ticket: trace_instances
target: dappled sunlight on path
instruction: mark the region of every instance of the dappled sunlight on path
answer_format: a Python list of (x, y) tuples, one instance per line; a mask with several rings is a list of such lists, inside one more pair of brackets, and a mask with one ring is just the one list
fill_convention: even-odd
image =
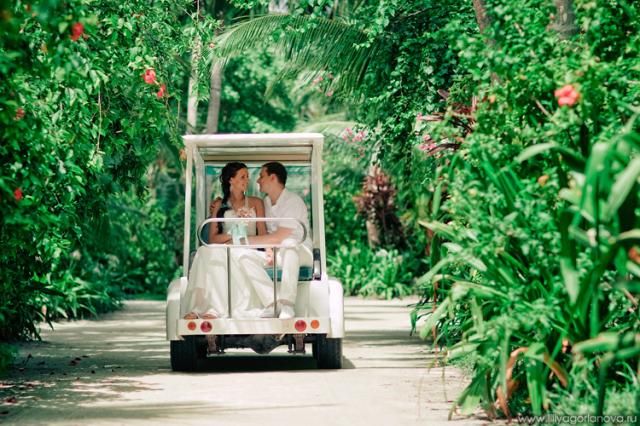
[[(465, 380), (456, 369), (433, 367), (434, 358), (428, 347), (415, 336), (409, 336), (409, 301), (377, 301), (347, 298), (345, 312), (347, 335), (344, 348), (345, 368), (337, 371), (318, 370), (311, 354), (290, 356), (283, 347), (268, 355), (257, 355), (250, 351), (231, 351), (223, 356), (209, 358), (198, 373), (174, 373), (170, 370), (168, 347), (164, 334), (164, 302), (128, 301), (122, 311), (102, 316), (100, 320), (55, 324), (55, 331), (43, 330), (43, 342), (22, 344), (18, 362), (0, 388), (3, 402), (1, 419), (9, 423), (30, 424), (177, 424), (268, 425), (300, 420), (309, 425), (333, 424), (344, 425), (432, 424), (445, 423), (452, 400), (461, 390)], [(459, 420), (447, 424), (481, 424), (476, 420)]]

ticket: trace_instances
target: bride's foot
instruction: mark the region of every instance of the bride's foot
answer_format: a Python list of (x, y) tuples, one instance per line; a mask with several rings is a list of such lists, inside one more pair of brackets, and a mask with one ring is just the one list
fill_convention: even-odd
[(198, 319), (198, 315), (192, 311), (184, 316), (184, 319), (189, 320)]

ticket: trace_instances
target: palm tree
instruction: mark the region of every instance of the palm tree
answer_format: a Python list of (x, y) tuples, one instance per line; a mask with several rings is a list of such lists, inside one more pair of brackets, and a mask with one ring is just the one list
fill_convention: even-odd
[(288, 63), (287, 69), (281, 73), (281, 78), (296, 76), (303, 71), (310, 71), (306, 76), (309, 80), (326, 72), (335, 75), (333, 86), (334, 90), (353, 91), (360, 85), (374, 60), (385, 61), (382, 38), (370, 39), (366, 33), (353, 25), (338, 19), (331, 19), (303, 16), (279, 15), (267, 15), (242, 22), (233, 26), (216, 39), (217, 54), (225, 60), (257, 45), (269, 41), (276, 52), (281, 52)]

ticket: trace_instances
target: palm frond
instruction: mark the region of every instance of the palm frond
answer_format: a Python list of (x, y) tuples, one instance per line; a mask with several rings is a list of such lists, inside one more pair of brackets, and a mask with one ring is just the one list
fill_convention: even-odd
[(353, 127), (356, 123), (355, 121), (337, 120), (339, 121), (325, 121), (309, 123), (303, 123), (298, 126), (294, 131), (301, 132), (318, 132), (326, 134), (331, 134), (335, 136), (339, 136), (343, 132), (345, 128), (349, 127)]
[(366, 33), (343, 21), (303, 16), (279, 15), (267, 15), (242, 22), (233, 26), (216, 38), (216, 54), (225, 60), (260, 45), (271, 47), (275, 53), (283, 55), (287, 62), (286, 69), (280, 73), (279, 78), (294, 76), (304, 70), (317, 74), (329, 71), (336, 76), (332, 87), (336, 90), (352, 91), (360, 85), (373, 61), (381, 54), (382, 39), (370, 40)]

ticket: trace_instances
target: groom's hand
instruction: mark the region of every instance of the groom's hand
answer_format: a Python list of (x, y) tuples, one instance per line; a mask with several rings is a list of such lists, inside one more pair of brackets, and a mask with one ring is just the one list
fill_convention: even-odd
[(267, 266), (273, 266), (274, 262), (273, 249), (271, 248), (266, 248), (265, 251), (265, 262)]
[(210, 217), (217, 217), (217, 214), (220, 208), (222, 203), (222, 198), (218, 197), (210, 203), (209, 207), (209, 211)]

